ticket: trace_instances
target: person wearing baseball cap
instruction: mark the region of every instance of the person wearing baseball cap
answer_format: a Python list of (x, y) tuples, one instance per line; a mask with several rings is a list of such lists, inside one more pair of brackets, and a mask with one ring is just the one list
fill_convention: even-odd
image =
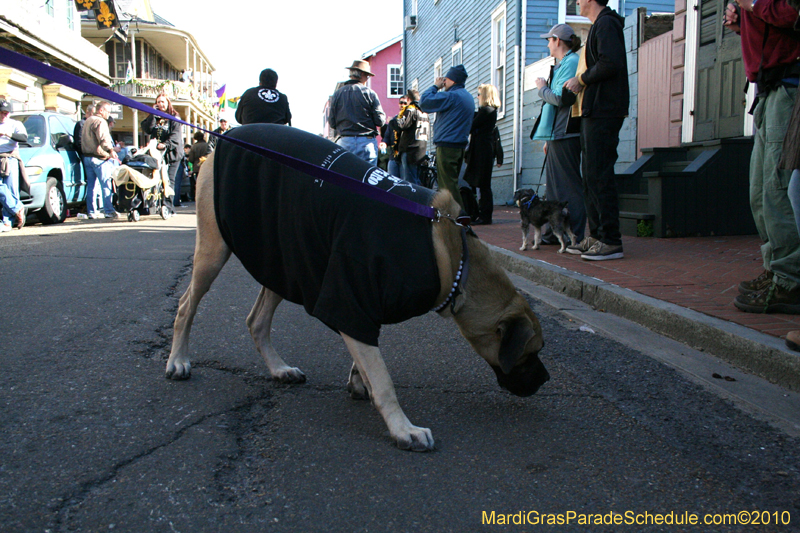
[(334, 129), (339, 137), (336, 142), (341, 146), (376, 167), (378, 158), (378, 145), (376, 137), (379, 130), (386, 122), (386, 116), (382, 108), (377, 94), (365, 85), (367, 80), (374, 75), (370, 70), (370, 64), (363, 60), (357, 60), (348, 68), (350, 79), (337, 89), (332, 97), (328, 115), (328, 125)]
[[(578, 242), (583, 241), (587, 219), (581, 174), (580, 118), (572, 117), (572, 105), (576, 99), (576, 95), (563, 87), (565, 82), (575, 76), (578, 66), (581, 41), (570, 26), (558, 23), (547, 33), (542, 35), (555, 62), (548, 79), (540, 77), (534, 80), (544, 104), (531, 132), (531, 139), (544, 141), (546, 186), (547, 200), (568, 202), (571, 228)], [(543, 237), (543, 242), (558, 243), (550, 228)]]
[(458, 177), (461, 169), (475, 111), (475, 104), (473, 98), (465, 88), (468, 75), (463, 65), (457, 65), (450, 68), (445, 76), (437, 78), (432, 86), (421, 94), (419, 108), (426, 113), (437, 113), (433, 141), (436, 146), (436, 161), (439, 185), (450, 191), (458, 203), (464, 208), (464, 203), (458, 188)]
[(23, 164), (17, 152), (18, 142), (27, 142), (27, 133), (23, 124), (9, 117), (12, 107), (7, 99), (0, 99), (0, 204), (2, 204), (2, 219), (3, 223), (0, 227), (0, 232), (7, 232), (12, 230), (12, 219), (17, 228), (21, 229), (25, 223), (25, 209), (19, 197), (19, 184), (20, 168)]

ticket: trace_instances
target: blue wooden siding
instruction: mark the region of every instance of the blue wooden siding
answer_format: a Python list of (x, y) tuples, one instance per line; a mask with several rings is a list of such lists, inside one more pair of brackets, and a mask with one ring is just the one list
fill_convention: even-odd
[[(554, 0), (527, 0), (526, 29), (526, 64), (531, 64), (550, 55), (546, 43), (539, 35), (546, 33), (554, 25), (558, 23), (558, 2)], [(626, 17), (634, 12), (640, 7), (646, 7), (648, 15), (655, 13), (674, 13), (674, 1), (666, 0), (619, 0), (622, 15)]]
[[(492, 12), (504, 2), (497, 0), (440, 0), (436, 3), (432, 0), (418, 0), (417, 25), (416, 30), (404, 32), (405, 87), (410, 87), (414, 79), (418, 79), (419, 91), (423, 92), (433, 84), (433, 70), (435, 61), (441, 57), (443, 75), (451, 66), (451, 47), (458, 41), (462, 41), (462, 62), (469, 74), (465, 87), (475, 98), (477, 110), (477, 87), (481, 84), (491, 82), (491, 38)], [(498, 123), (505, 156), (505, 164), (500, 168), (495, 168), (493, 175), (493, 187), (497, 202), (510, 201), (513, 178), (513, 120), (516, 110), (514, 87), (515, 72), (514, 47), (518, 42), (519, 14), (516, 0), (506, 0), (506, 14), (505, 115)], [(411, 0), (404, 0), (404, 15), (410, 15)], [(522, 87), (520, 83), (518, 95), (521, 99)]]

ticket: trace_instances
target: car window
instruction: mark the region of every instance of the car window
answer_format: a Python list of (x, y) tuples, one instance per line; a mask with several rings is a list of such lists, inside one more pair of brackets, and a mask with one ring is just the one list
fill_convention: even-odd
[(43, 146), (46, 141), (46, 130), (44, 117), (37, 115), (21, 115), (23, 116), (13, 117), (23, 123), (27, 132), (28, 138), (26, 144), (35, 147)]
[(58, 118), (67, 132), (71, 135), (73, 135), (76, 122), (67, 116), (63, 116), (59, 115)]
[(55, 147), (62, 136), (66, 135), (71, 135), (71, 132), (67, 131), (67, 130), (61, 122), (56, 116), (50, 116), (48, 121), (50, 127), (51, 143)]

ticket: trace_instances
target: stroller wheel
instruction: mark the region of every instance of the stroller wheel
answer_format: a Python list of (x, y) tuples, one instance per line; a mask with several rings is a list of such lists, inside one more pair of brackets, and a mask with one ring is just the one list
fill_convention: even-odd
[(162, 218), (162, 219), (166, 220), (170, 218), (172, 214), (172, 213), (169, 207), (165, 205), (162, 205), (160, 210), (160, 214)]
[(140, 214), (138, 210), (133, 210), (129, 215), (129, 221), (136, 222), (140, 221)]

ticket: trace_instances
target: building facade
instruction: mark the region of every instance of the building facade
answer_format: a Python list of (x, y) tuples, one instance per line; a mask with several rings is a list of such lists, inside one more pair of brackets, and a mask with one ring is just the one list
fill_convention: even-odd
[[(153, 12), (149, 0), (116, 0), (117, 13), (123, 28), (127, 25), (127, 43), (111, 37), (111, 29), (99, 29), (92, 16), (84, 15), (81, 20), (82, 34), (87, 40), (105, 51), (110, 86), (112, 90), (151, 107), (160, 93), (165, 92), (182, 119), (207, 129), (214, 129), (217, 119), (217, 109), (213, 104), (218, 100), (214, 94), (213, 77), (214, 67), (191, 33), (176, 26)], [(112, 134), (118, 139), (134, 145), (141, 145), (145, 142), (139, 126), (144, 117), (136, 110), (115, 106), (114, 112), (116, 123)], [(191, 143), (192, 130), (184, 128), (185, 142)], [(85, 95), (84, 106), (92, 101), (92, 95)]]
[[(0, 46), (36, 59), (104, 86), (109, 85), (108, 58), (104, 52), (82, 37), (79, 13), (73, 2), (32, 2), (28, 0), (4, 0), (0, 15)], [(78, 119), (78, 108), (82, 95), (79, 91), (0, 65), (0, 96), (9, 99), (15, 112), (46, 109), (63, 113)]]
[[(579, 16), (576, 0), (476, 0), (472, 2), (459, 2), (455, 0), (404, 0), (404, 47), (403, 62), (406, 85), (424, 90), (432, 85), (434, 79), (447, 71), (452, 65), (463, 64), (469, 74), (466, 89), (474, 95), (479, 84), (490, 83), (498, 88), (502, 100), (497, 122), (507, 162), (500, 168), (494, 168), (493, 190), (497, 203), (510, 200), (515, 189), (522, 184), (524, 152), (537, 149), (524, 142), (530, 133), (524, 103), (526, 67), (547, 58), (548, 52), (545, 40), (539, 37), (557, 23), (569, 23), (584, 40), (589, 28), (589, 20)], [(672, 12), (674, 4), (669, 0), (651, 0), (641, 1), (610, 0), (609, 6), (627, 16), (642, 6), (653, 12)]]

